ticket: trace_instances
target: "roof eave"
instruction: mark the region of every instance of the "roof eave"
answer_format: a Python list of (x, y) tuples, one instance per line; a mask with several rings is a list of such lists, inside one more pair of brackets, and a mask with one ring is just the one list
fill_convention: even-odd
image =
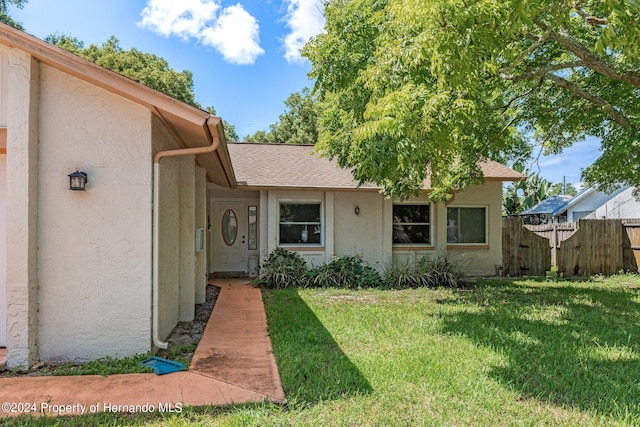
[[(210, 125), (209, 119), (213, 117), (209, 113), (159, 92), (124, 76), (79, 57), (60, 48), (0, 22), (0, 35), (3, 44), (25, 51), (40, 62), (87, 82), (102, 88), (147, 108), (167, 126), (183, 148), (203, 147), (212, 144), (212, 132), (217, 132), (221, 140), (220, 148), (210, 156), (215, 159), (207, 161), (203, 156), (198, 156), (198, 163), (207, 170), (208, 178), (231, 187), (235, 186), (235, 179), (221, 124)], [(220, 177), (218, 171), (209, 169), (215, 165), (223, 168), (224, 178)]]

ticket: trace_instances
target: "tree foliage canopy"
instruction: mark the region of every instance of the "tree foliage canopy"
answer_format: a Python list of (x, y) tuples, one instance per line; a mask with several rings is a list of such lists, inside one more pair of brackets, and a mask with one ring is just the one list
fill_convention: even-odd
[(268, 131), (258, 131), (252, 135), (246, 136), (245, 141), (250, 142), (270, 142), (300, 144), (315, 144), (318, 137), (317, 123), (320, 112), (320, 105), (316, 96), (312, 94), (310, 88), (303, 88), (300, 92), (292, 93), (285, 101), (286, 111), (279, 116), (279, 120), (275, 124), (271, 124)]
[(195, 101), (195, 96), (193, 90), (193, 77), (191, 72), (187, 70), (179, 72), (169, 67), (168, 62), (164, 59), (155, 55), (142, 52), (134, 48), (127, 50), (122, 49), (117, 38), (112, 36), (100, 46), (93, 44), (86, 48), (83, 42), (72, 36), (55, 34), (47, 37), (47, 41), (96, 64), (121, 74), (131, 79), (188, 104), (201, 108)]
[(28, 1), (29, 0), (0, 0), (0, 22), (7, 24), (21, 30), (24, 30), (22, 24), (12, 19), (9, 14), (8, 11), (9, 6), (12, 5), (18, 8), (23, 8)]
[(477, 162), (490, 158), (504, 161), (531, 148), (532, 143), (540, 144), (547, 154), (556, 153), (591, 134), (602, 139), (602, 156), (584, 172), (584, 179), (605, 189), (619, 182), (640, 186), (640, 2), (615, 0), (329, 0), (325, 8), (326, 19), (325, 32), (309, 42), (303, 52), (312, 62), (311, 77), (316, 78), (316, 91), (323, 104), (318, 149), (353, 171), (354, 177), (361, 182), (372, 181), (382, 185), (387, 195), (409, 196), (419, 192), (428, 165), (434, 199), (447, 199), (449, 192), (482, 181)]

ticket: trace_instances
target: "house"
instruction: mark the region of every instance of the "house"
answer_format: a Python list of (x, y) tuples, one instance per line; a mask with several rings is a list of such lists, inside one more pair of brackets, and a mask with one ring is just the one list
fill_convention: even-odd
[(524, 217), (527, 224), (574, 222), (584, 218), (590, 219), (613, 218), (628, 218), (640, 216), (640, 203), (633, 196), (634, 187), (620, 186), (610, 194), (598, 190), (594, 185), (584, 189), (575, 196), (561, 195), (549, 197), (519, 215)]
[(537, 204), (519, 214), (524, 218), (525, 223), (530, 224), (559, 223), (567, 221), (566, 214), (566, 204), (574, 197), (569, 195), (556, 195), (543, 200)]
[[(159, 348), (176, 323), (193, 319), (195, 303), (204, 302), (207, 279), (206, 253), (195, 246), (206, 226), (206, 181), (231, 188), (236, 184), (219, 119), (12, 28), (0, 23), (0, 195), (2, 227), (1, 250), (0, 295), (6, 295), (6, 301), (0, 305), (0, 317), (8, 323), (0, 328), (0, 346), (7, 346), (7, 366), (29, 366), (39, 360), (50, 362), (91, 360), (109, 355), (117, 357), (150, 351), (154, 345)], [(69, 175), (77, 170), (88, 174), (87, 191), (69, 191)]]
[[(582, 193), (576, 196), (576, 201), (572, 200), (568, 207), (568, 214), (572, 222), (582, 218), (591, 219), (611, 219), (640, 218), (640, 200), (633, 194), (638, 190), (634, 187), (625, 186), (621, 186), (610, 194), (603, 193), (598, 191), (592, 187), (589, 188), (590, 192), (583, 197), (579, 198)], [(593, 197), (588, 198), (589, 194)]]
[[(389, 262), (402, 262), (421, 256), (449, 255), (464, 265), (469, 274), (490, 275), (501, 262), (501, 182), (520, 179), (522, 175), (492, 161), (481, 164), (487, 182), (455, 194), (449, 204), (429, 204), (425, 195), (410, 201), (386, 200), (375, 185), (357, 186), (349, 172), (339, 169), (332, 161), (312, 155), (310, 146), (226, 143), (220, 119), (0, 23), (0, 243), (0, 296), (0, 317), (7, 327), (0, 326), (0, 346), (6, 346), (8, 367), (45, 362), (84, 361), (107, 356), (120, 357), (165, 347), (164, 341), (178, 321), (192, 321), (195, 304), (203, 302), (209, 273), (255, 274), (259, 261), (277, 246), (300, 252), (311, 263), (323, 262), (336, 255), (361, 255), (367, 263), (380, 268)], [(74, 191), (69, 177), (76, 172), (87, 178), (86, 191)]]
[(502, 265), (502, 247), (501, 214), (503, 181), (522, 179), (520, 174), (496, 162), (488, 161), (481, 165), (485, 178), (485, 183), (455, 194), (449, 203), (429, 204), (426, 195), (406, 201), (385, 199), (376, 185), (367, 184), (358, 188), (349, 171), (338, 168), (334, 162), (313, 154), (314, 146), (273, 144), (229, 143), (228, 148), (238, 184), (232, 189), (209, 183), (208, 191), (212, 224), (222, 224), (222, 229), (210, 235), (210, 272), (247, 272), (255, 275), (258, 260), (278, 247), (299, 252), (310, 266), (328, 262), (334, 256), (358, 255), (370, 265), (381, 269), (390, 264), (404, 262), (425, 256), (434, 257), (446, 254), (463, 266), (469, 275), (494, 275), (496, 266)]

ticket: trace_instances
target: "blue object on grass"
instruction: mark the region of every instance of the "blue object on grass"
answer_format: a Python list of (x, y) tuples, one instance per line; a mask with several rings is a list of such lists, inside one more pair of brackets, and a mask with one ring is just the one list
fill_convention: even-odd
[(178, 362), (154, 356), (139, 363), (140, 364), (151, 368), (155, 374), (160, 375), (186, 370), (187, 370), (186, 366)]

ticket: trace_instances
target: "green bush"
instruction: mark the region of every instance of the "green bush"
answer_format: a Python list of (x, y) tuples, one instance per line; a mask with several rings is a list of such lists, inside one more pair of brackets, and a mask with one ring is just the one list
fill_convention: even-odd
[(456, 264), (446, 258), (442, 258), (432, 259), (427, 257), (423, 257), (417, 261), (403, 264), (393, 265), (386, 270), (384, 274), (384, 282), (391, 288), (445, 287), (458, 287), (464, 284), (464, 276)]
[(306, 275), (306, 286), (311, 287), (330, 287), (343, 288), (380, 287), (384, 284), (379, 274), (374, 268), (364, 265), (361, 257), (351, 256), (344, 257), (334, 257), (331, 262), (314, 268), (308, 271)]
[(276, 249), (269, 254), (269, 256), (261, 266), (258, 279), (254, 283), (263, 286), (273, 288), (301, 287), (305, 285), (307, 266), (305, 261), (300, 254), (282, 249)]
[(306, 263), (300, 254), (282, 249), (276, 249), (270, 253), (265, 262), (261, 265), (258, 279), (253, 283), (269, 288), (308, 287), (361, 288), (399, 288), (438, 287), (458, 287), (464, 284), (464, 277), (457, 265), (446, 258), (433, 259), (424, 257), (414, 262), (409, 262), (399, 265), (393, 265), (386, 269), (382, 277), (377, 270), (364, 264), (363, 260), (357, 256), (334, 257), (329, 263), (308, 269)]

